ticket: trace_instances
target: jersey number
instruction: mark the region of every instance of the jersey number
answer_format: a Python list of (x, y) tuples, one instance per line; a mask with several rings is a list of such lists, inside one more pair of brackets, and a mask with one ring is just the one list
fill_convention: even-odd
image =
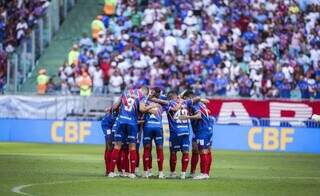
[(176, 113), (175, 111), (174, 118), (175, 119), (177, 123), (188, 123), (188, 120), (180, 120), (179, 117), (183, 115), (184, 116), (186, 116), (188, 114), (188, 110), (186, 109), (182, 109), (178, 110)]
[(128, 98), (127, 101), (127, 105), (124, 106), (126, 107), (124, 107), (127, 112), (131, 112), (133, 108), (135, 100), (132, 98)]

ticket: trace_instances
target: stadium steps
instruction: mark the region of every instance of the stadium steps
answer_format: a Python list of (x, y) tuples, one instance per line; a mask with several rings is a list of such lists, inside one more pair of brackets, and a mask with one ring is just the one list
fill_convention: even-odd
[(91, 28), (90, 28), (92, 20), (99, 14), (102, 13), (103, 4), (104, 0), (78, 0), (74, 7), (69, 13), (67, 17), (62, 24), (59, 31), (54, 36), (48, 48), (46, 48), (43, 54), (37, 63), (36, 67), (30, 75), (30, 76), (22, 86), (21, 91), (24, 92), (36, 92), (36, 81), (37, 73), (40, 67), (46, 68), (49, 76), (55, 77), (55, 82), (59, 81), (58, 76), (58, 71), (59, 67), (63, 64), (67, 56), (68, 52), (74, 43), (80, 39), (83, 32), (87, 32), (89, 36), (91, 33)]

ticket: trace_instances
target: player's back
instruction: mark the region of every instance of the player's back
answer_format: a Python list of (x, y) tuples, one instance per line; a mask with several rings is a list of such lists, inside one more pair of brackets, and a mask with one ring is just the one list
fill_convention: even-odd
[(119, 113), (119, 122), (124, 123), (133, 124), (137, 124), (138, 122), (139, 101), (139, 100), (136, 96), (132, 95), (129, 93), (124, 93), (121, 98), (121, 103)]
[(181, 107), (181, 108), (176, 111), (173, 111), (172, 108), (176, 107), (177, 104), (179, 104), (179, 101), (175, 101), (173, 100), (169, 102), (167, 110), (167, 114), (170, 131), (170, 134), (176, 134), (177, 136), (184, 135), (189, 135), (191, 129), (189, 120), (182, 120), (178, 118), (183, 115), (188, 115), (188, 108), (190, 103), (187, 101), (183, 101)]
[(208, 132), (212, 132), (213, 128), (212, 130), (213, 123), (213, 119), (210, 115), (210, 111), (204, 103), (198, 102), (193, 105), (193, 112), (196, 113), (200, 113), (201, 115), (201, 119), (193, 121), (195, 128), (193, 129), (197, 131), (195, 132), (199, 132), (204, 131), (210, 133)]
[[(155, 114), (149, 112), (144, 114), (144, 127), (162, 127), (162, 116), (163, 110), (161, 105), (157, 104), (158, 107), (155, 108)], [(153, 104), (155, 103), (147, 102), (147, 105)]]

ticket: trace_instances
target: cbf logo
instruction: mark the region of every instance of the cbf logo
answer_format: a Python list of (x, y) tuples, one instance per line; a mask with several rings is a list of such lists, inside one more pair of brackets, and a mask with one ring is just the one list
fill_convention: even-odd
[(80, 122), (66, 121), (68, 122), (62, 121), (57, 121), (52, 123), (51, 130), (51, 140), (57, 143), (84, 143), (86, 138), (91, 134), (90, 128), (91, 128), (92, 123), (90, 122)]
[(248, 135), (248, 145), (251, 150), (262, 150), (273, 151), (275, 150), (286, 151), (287, 147), (288, 144), (292, 144), (294, 141), (294, 134), (295, 130), (291, 128), (286, 128), (264, 127), (254, 127), (249, 130)]

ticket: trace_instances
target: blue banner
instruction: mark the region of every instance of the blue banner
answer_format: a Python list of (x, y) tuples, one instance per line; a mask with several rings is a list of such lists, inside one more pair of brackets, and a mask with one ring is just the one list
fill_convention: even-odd
[[(315, 128), (270, 127), (256, 127), (232, 125), (214, 125), (213, 148), (217, 149), (232, 150), (259, 151), (272, 151), (295, 152), (316, 153), (320, 153), (320, 130)], [(88, 144), (104, 144), (104, 138), (103, 133), (101, 130), (100, 122), (96, 121), (63, 121), (41, 120), (28, 120), (0, 119), (0, 141), (11, 142), (30, 142), (53, 143), (65, 143)], [(165, 146), (168, 146), (168, 138), (169, 136), (168, 125), (164, 125)]]

